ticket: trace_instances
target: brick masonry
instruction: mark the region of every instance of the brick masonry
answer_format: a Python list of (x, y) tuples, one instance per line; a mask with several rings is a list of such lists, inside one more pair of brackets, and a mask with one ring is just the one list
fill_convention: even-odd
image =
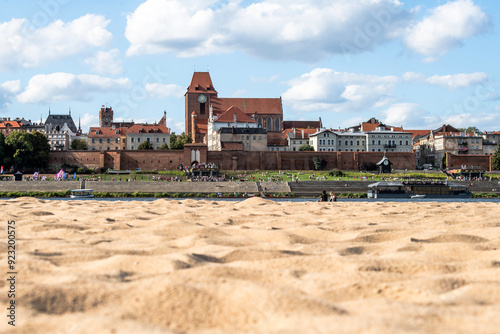
[(447, 153), (447, 168), (454, 169), (459, 169), (463, 166), (467, 166), (466, 169), (479, 169), (483, 171), (492, 171), (492, 161), (493, 155), (464, 155), (462, 154), (458, 155)]
[[(153, 150), (91, 151), (57, 151), (51, 152), (50, 165), (59, 166), (64, 163), (72, 165), (85, 166), (92, 168), (108, 168), (116, 170), (133, 170), (137, 168), (144, 170), (175, 170), (179, 164), (190, 165), (192, 161), (216, 163), (222, 170), (310, 170), (314, 168), (313, 157), (322, 157), (327, 163), (325, 170), (337, 168), (341, 170), (358, 170), (363, 163), (372, 162), (377, 164), (383, 157), (384, 153), (378, 152), (317, 152), (313, 151), (303, 152), (282, 151), (278, 152), (264, 151), (256, 152), (234, 151), (208, 151), (204, 144), (187, 144), (183, 150), (167, 150), (163, 151)], [(393, 169), (415, 169), (415, 153), (397, 152), (387, 152), (386, 156), (392, 163)]]

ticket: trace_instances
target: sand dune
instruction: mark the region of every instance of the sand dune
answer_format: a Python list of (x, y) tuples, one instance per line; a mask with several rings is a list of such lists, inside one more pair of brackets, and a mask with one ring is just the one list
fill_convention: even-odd
[[(500, 205), (493, 203), (384, 203), (378, 202), (348, 203), (278, 203), (259, 198), (235, 202), (160, 199), (152, 202), (54, 201), (23, 198), (0, 201), (0, 210), (4, 216), (1, 263), (4, 274), (7, 261), (6, 220), (15, 220), (17, 224), (17, 325), (15, 329), (8, 326), (4, 315), (0, 325), (1, 333), (352, 333), (498, 333), (500, 324)], [(0, 302), (7, 306), (7, 282), (0, 280)]]

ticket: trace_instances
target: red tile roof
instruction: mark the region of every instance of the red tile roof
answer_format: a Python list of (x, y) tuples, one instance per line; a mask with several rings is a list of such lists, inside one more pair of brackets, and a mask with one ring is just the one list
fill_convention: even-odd
[(128, 128), (124, 127), (110, 128), (112, 127), (91, 127), (89, 132), (88, 137), (116, 137), (125, 136), (127, 133)]
[(217, 93), (212, 83), (212, 81), (209, 72), (194, 72), (191, 82), (187, 90), (188, 93), (199, 93), (206, 92)]
[(405, 132), (412, 133), (412, 138), (416, 137), (417, 136), (424, 136), (430, 133), (431, 130), (405, 130)]
[(150, 124), (136, 124), (128, 128), (127, 134), (128, 133), (161, 133), (168, 134), (169, 130), (165, 125), (161, 124), (154, 124), (156, 125)]
[[(378, 123), (380, 124), (376, 124), (363, 122), (361, 126), (361, 131), (374, 131), (380, 126), (384, 124)], [(394, 131), (399, 132), (403, 132), (403, 128), (401, 127), (394, 127), (385, 125), (385, 128), (388, 130), (394, 129)]]
[(13, 128), (20, 128), (21, 126), (21, 124), (17, 121), (1, 121), (0, 124), (0, 128), (8, 128), (6, 127)]
[[(317, 129), (295, 129), (296, 134), (296, 138), (301, 138), (308, 139), (310, 135), (316, 133), (317, 131)], [(288, 135), (288, 133), (293, 133), (294, 129), (287, 129), (282, 132)], [(302, 130), (304, 133), (304, 137), (302, 137)]]
[(231, 106), (227, 111), (215, 119), (215, 122), (234, 122), (234, 115), (236, 115), (236, 118), (237, 122), (242, 123), (255, 123), (257, 122), (238, 108), (234, 106)]
[(217, 98), (211, 98), (211, 103), (214, 109), (214, 113), (215, 115), (223, 113), (231, 107), (235, 106), (248, 115), (253, 115), (256, 111), (257, 115), (267, 114), (278, 115), (282, 116), (283, 112), (282, 109), (281, 98)]
[(267, 144), (271, 146), (288, 146), (288, 138), (287, 133), (278, 133), (268, 132), (267, 135)]
[(286, 129), (298, 128), (303, 129), (312, 128), (316, 130), (317, 128), (321, 128), (322, 126), (321, 122), (322, 123), (319, 119), (318, 121), (283, 121), (283, 128)]

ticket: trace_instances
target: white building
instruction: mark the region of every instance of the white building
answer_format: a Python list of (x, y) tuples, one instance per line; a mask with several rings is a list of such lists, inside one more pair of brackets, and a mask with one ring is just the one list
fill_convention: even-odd
[(379, 127), (374, 131), (354, 131), (352, 128), (348, 131), (335, 131), (324, 129), (310, 135), (310, 145), (313, 146), (315, 151), (343, 151), (358, 152), (362, 151), (377, 152), (412, 152), (412, 134), (393, 130), (395, 129), (387, 130), (383, 127)]

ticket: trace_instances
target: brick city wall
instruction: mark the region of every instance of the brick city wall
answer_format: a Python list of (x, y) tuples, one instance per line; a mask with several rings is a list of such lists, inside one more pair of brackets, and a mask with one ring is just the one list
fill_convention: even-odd
[[(370, 162), (377, 163), (383, 158), (383, 153), (377, 152), (293, 152), (289, 151), (277, 152), (266, 151), (256, 152), (232, 151), (207, 151), (205, 146), (197, 144), (189, 144), (182, 150), (151, 151), (147, 150), (101, 151), (63, 151), (51, 152), (50, 165), (59, 165), (66, 164), (96, 168), (102, 167), (117, 170), (132, 170), (139, 168), (146, 170), (175, 170), (179, 164), (190, 165), (193, 160), (200, 162), (214, 163), (224, 170), (312, 170), (314, 166), (313, 157), (323, 158), (326, 162), (326, 170), (337, 168), (343, 170), (358, 170), (362, 164)], [(385, 154), (393, 164), (393, 169), (415, 169), (415, 153), (403, 153), (389, 152)]]
[(492, 171), (492, 161), (493, 155), (464, 155), (462, 154), (458, 155), (447, 153), (447, 168), (454, 169), (459, 169), (463, 167), (466, 169), (479, 169), (483, 171)]

